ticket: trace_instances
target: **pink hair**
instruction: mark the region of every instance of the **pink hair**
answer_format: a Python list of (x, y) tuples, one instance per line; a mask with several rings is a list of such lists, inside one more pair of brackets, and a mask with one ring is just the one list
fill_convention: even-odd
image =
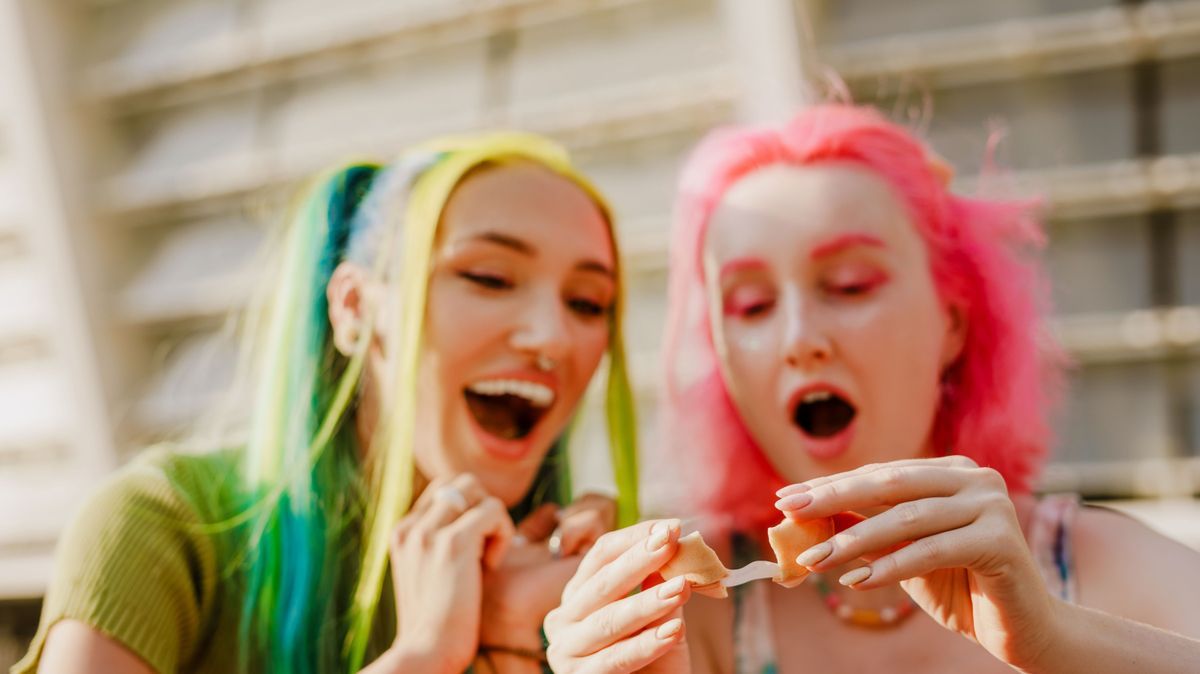
[(725, 525), (752, 532), (778, 519), (773, 492), (783, 482), (743, 426), (720, 373), (705, 298), (701, 256), (707, 223), (725, 192), (746, 174), (773, 164), (811, 165), (829, 162), (852, 162), (883, 178), (900, 195), (928, 249), (932, 276), (943, 304), (962, 308), (968, 328), (960, 358), (943, 374), (943, 394), (931, 432), (932, 446), (941, 453), (959, 453), (1000, 472), (1013, 492), (1028, 492), (1044, 461), (1051, 436), (1048, 417), (1059, 383), (1061, 357), (1042, 329), (1047, 286), (1035, 257), (1024, 253), (1045, 244), (1035, 213), (1036, 202), (988, 200), (953, 195), (946, 187), (948, 168), (907, 130), (887, 120), (871, 108), (842, 104), (826, 104), (807, 108), (781, 127), (727, 127), (711, 132), (693, 152), (682, 173), (670, 250), (669, 303), (664, 348), (666, 359), (665, 421), (675, 459), (699, 468), (690, 485), (701, 512), (721, 518)]

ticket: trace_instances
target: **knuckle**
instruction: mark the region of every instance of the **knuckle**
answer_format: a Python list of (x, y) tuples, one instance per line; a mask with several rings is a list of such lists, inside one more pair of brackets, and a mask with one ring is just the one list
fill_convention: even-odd
[(917, 557), (929, 564), (934, 562), (940, 558), (942, 554), (942, 545), (934, 538), (928, 537), (920, 540), (915, 543)]
[(405, 541), (408, 528), (401, 524), (393, 528), (389, 536), (389, 547), (392, 552), (396, 552), (403, 547)]
[(871, 563), (872, 571), (872, 576), (877, 579), (880, 578), (891, 578), (897, 574), (899, 570), (899, 562), (894, 555), (887, 555)]
[(426, 526), (418, 525), (413, 527), (405, 538), (406, 542), (416, 546), (421, 549), (429, 549), (433, 545), (435, 537), (433, 530)]
[(952, 466), (966, 468), (977, 468), (978, 464), (971, 458), (960, 454), (951, 455), (950, 462)]
[(623, 648), (612, 653), (610, 659), (610, 666), (617, 671), (623, 672), (631, 670), (634, 664), (636, 653), (630, 648)]
[(436, 535), (431, 543), (430, 547), (434, 552), (446, 555), (456, 556), (466, 548), (466, 541), (468, 534), (460, 529), (455, 531), (448, 531), (441, 535)]
[(593, 548), (592, 554), (608, 555), (612, 550), (618, 546), (618, 541), (619, 537), (616, 532), (608, 532), (598, 538)]
[(588, 510), (579, 514), (578, 516), (582, 526), (587, 527), (603, 526), (605, 519), (603, 514), (596, 510)]
[(1002, 475), (994, 469), (989, 467), (976, 467), (971, 470), (974, 484), (989, 492), (1007, 494), (1007, 490), (1006, 483)]
[(608, 640), (619, 635), (619, 621), (615, 611), (610, 608), (594, 614), (595, 628), (599, 634)]
[(477, 477), (471, 473), (468, 472), (457, 475), (452, 482), (456, 487), (463, 488), (471, 488), (480, 486), (480, 483)]
[(489, 495), (479, 501), (475, 508), (487, 515), (492, 515), (496, 513), (498, 508), (503, 509), (498, 499)]
[(881, 487), (888, 488), (897, 488), (903, 485), (905, 481), (905, 472), (901, 467), (892, 466), (880, 470), (876, 472), (876, 480)]
[[(820, 495), (822, 499), (836, 499), (841, 498), (844, 494), (844, 487), (843, 487), (837, 483), (829, 483), (821, 488), (822, 493)], [(818, 496), (814, 493), (814, 497)]]
[(1011, 501), (1006, 492), (994, 490), (989, 490), (980, 495), (982, 503), (983, 509), (989, 511), (1008, 511), (1011, 507)]
[(892, 509), (897, 522), (906, 529), (910, 529), (916, 526), (922, 518), (923, 514), (921, 506), (915, 502), (910, 501), (899, 504)]

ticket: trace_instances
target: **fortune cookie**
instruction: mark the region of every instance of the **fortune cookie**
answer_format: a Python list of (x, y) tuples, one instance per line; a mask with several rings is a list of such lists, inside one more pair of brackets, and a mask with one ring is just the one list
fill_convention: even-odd
[(694, 592), (716, 598), (724, 598), (728, 596), (727, 589), (719, 582), (730, 574), (717, 555), (704, 541), (699, 532), (694, 532), (679, 539), (675, 555), (658, 571), (665, 581), (678, 576), (683, 576), (692, 586)]
[(768, 529), (768, 540), (777, 558), (782, 574), (774, 581), (786, 588), (791, 588), (801, 584), (810, 571), (796, 562), (797, 556), (809, 548), (822, 542), (833, 536), (836, 530), (832, 518), (822, 518), (798, 522), (786, 517), (779, 524)]

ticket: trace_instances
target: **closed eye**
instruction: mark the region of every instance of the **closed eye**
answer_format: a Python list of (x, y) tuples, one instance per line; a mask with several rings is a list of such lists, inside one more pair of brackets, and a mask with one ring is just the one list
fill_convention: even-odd
[(505, 290), (510, 289), (514, 286), (508, 279), (500, 276), (476, 272), (460, 271), (458, 276), (477, 286), (491, 290)]
[(600, 304), (591, 300), (581, 299), (569, 299), (567, 303), (571, 310), (580, 315), (586, 317), (597, 317), (605, 315), (609, 312), (609, 307)]
[(831, 291), (844, 296), (859, 296), (869, 293), (873, 288), (875, 284), (865, 283), (857, 284), (837, 286), (832, 287)]
[(753, 319), (769, 313), (774, 306), (774, 299), (743, 300), (731, 299), (726, 302), (725, 313), (727, 315), (745, 319)]
[(751, 318), (767, 313), (772, 307), (772, 302), (758, 302), (741, 308), (739, 313), (742, 317)]

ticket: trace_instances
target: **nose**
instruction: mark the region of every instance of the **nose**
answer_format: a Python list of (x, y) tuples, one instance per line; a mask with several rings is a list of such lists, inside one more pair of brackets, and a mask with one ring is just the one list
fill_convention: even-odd
[(510, 337), (510, 341), (513, 348), (535, 360), (548, 358), (555, 363), (560, 363), (567, 357), (570, 346), (570, 339), (567, 312), (556, 290), (547, 290), (529, 294), (527, 305), (519, 313), (517, 324)]
[(784, 346), (786, 363), (791, 367), (803, 370), (810, 370), (827, 363), (833, 358), (833, 345), (817, 311), (801, 298), (793, 298), (787, 302), (785, 311), (786, 319)]

